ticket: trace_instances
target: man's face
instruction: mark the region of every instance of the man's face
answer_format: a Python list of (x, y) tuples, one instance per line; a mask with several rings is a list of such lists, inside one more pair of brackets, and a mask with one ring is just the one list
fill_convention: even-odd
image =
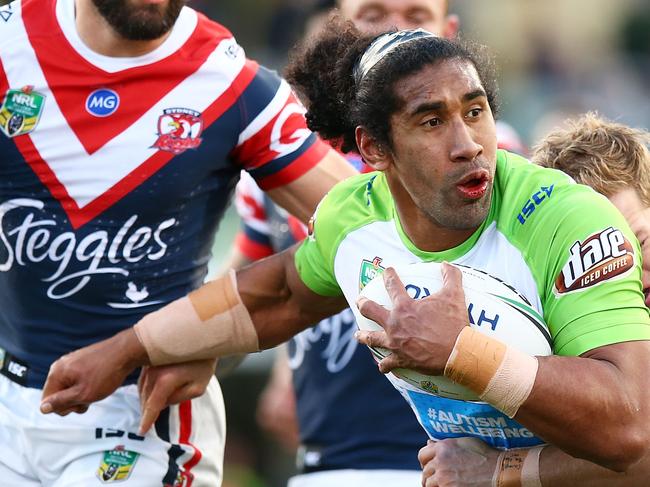
[(142, 41), (158, 39), (169, 31), (173, 26), (186, 0), (91, 0), (102, 16), (117, 33), (125, 39)]
[(457, 26), (457, 17), (447, 15), (447, 0), (340, 0), (340, 9), (343, 17), (352, 21), (360, 31), (367, 33), (375, 33), (384, 32), (393, 28), (401, 30), (408, 29), (423, 28), (440, 37), (452, 37), (456, 34)]
[(646, 294), (646, 305), (650, 306), (650, 209), (645, 206), (634, 189), (627, 189), (614, 194), (608, 199), (616, 206), (625, 218), (641, 244), (643, 263), (642, 281), (645, 294)]
[(396, 188), (396, 193), (405, 192), (407, 204), (412, 204), (432, 222), (442, 228), (457, 230), (475, 229), (483, 222), (489, 211), (496, 164), (496, 127), (484, 89), (473, 64), (464, 60), (446, 60), (428, 66), (396, 83), (395, 93), (404, 105), (390, 117), (392, 143), (386, 173), (392, 190)]

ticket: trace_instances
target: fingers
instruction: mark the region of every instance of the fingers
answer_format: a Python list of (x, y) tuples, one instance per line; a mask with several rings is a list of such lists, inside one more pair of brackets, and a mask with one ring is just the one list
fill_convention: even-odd
[(387, 309), (375, 302), (364, 297), (359, 297), (356, 303), (359, 310), (362, 315), (383, 327), (388, 323), (390, 313)]
[(422, 468), (435, 457), (435, 444), (432, 440), (428, 440), (427, 445), (421, 448), (418, 453), (418, 460)]
[(62, 415), (68, 414), (69, 412), (76, 411), (76, 408), (80, 407), (87, 407), (87, 402), (80, 399), (80, 387), (76, 385), (74, 386), (48, 395), (44, 390), (43, 399), (41, 403), (40, 410), (43, 414), (48, 414), (53, 412)]
[(157, 419), (160, 413), (168, 404), (168, 398), (171, 392), (164, 384), (162, 385), (156, 384), (151, 391), (146, 400), (142, 404), (142, 414), (138, 435), (145, 435), (153, 425)]
[(384, 284), (387, 292), (393, 304), (402, 299), (406, 298), (411, 299), (408, 295), (402, 282), (394, 268), (388, 267), (383, 274)]
[(388, 348), (388, 337), (385, 331), (370, 331), (360, 330), (354, 333), (355, 338), (362, 344), (364, 344), (370, 347), (379, 347)]
[(147, 372), (149, 368), (148, 366), (144, 366), (141, 368), (141, 372), (137, 383), (138, 393), (141, 398), (144, 396), (144, 392), (149, 374)]
[(174, 404), (178, 404), (182, 402), (196, 398), (204, 394), (205, 390), (203, 387), (198, 384), (190, 382), (178, 389), (170, 395), (167, 399), (167, 406)]
[(140, 399), (141, 405), (144, 405), (148, 399), (151, 393), (155, 383), (156, 369), (154, 368), (147, 368), (143, 369), (138, 382)]
[(58, 415), (62, 416), (66, 416), (71, 413), (83, 414), (84, 413), (88, 410), (89, 406), (77, 406), (73, 407), (63, 411), (57, 412)]
[(422, 471), (422, 485), (427, 487), (435, 485), (434, 474), (435, 476), (435, 470), (433, 462), (429, 462), (423, 466)]
[(443, 262), (441, 266), (441, 272), (443, 283), (443, 288), (450, 289), (462, 289), (462, 272), (456, 267), (452, 265), (447, 262)]
[(384, 374), (386, 374), (397, 368), (403, 367), (403, 364), (401, 364), (396, 354), (392, 353), (378, 363), (378, 367), (380, 371)]

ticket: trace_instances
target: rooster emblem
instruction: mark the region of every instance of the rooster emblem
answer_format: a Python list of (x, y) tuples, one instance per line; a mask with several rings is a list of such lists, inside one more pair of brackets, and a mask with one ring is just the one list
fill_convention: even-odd
[(146, 286), (143, 286), (142, 289), (138, 289), (135, 283), (129, 282), (127, 285), (128, 288), (125, 294), (128, 299), (135, 303), (139, 303), (145, 299), (149, 296)]
[(203, 121), (200, 116), (200, 113), (189, 109), (174, 108), (164, 110), (163, 115), (159, 117), (158, 126), (158, 139), (153, 145), (154, 148), (174, 153), (179, 154), (189, 149), (196, 149), (202, 142), (200, 135), (203, 129)]

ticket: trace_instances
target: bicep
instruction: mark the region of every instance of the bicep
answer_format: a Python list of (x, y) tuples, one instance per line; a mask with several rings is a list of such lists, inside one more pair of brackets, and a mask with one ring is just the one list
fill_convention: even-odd
[(639, 409), (647, 409), (650, 404), (650, 341), (646, 340), (636, 340), (604, 346), (589, 351), (581, 355), (581, 357), (597, 360), (602, 364), (608, 366), (616, 377), (622, 388), (634, 402), (640, 402)]
[(278, 204), (305, 223), (309, 220), (319, 202), (336, 183), (358, 173), (341, 155), (332, 149), (328, 151), (318, 164), (294, 181), (284, 186), (267, 191), (268, 195)]

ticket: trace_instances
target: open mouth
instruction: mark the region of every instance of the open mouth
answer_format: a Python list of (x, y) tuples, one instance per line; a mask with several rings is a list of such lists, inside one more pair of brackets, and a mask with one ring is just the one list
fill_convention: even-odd
[(488, 170), (480, 169), (471, 172), (463, 177), (456, 185), (459, 192), (465, 199), (475, 200), (484, 196), (488, 189), (490, 181)]

